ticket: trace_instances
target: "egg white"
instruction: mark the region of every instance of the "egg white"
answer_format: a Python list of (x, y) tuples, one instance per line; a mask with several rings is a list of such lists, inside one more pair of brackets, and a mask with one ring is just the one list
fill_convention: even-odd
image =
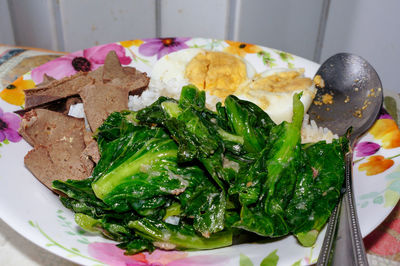
[[(307, 89), (287, 92), (272, 92), (264, 90), (246, 89), (244, 88), (251, 88), (252, 82), (275, 74), (280, 72), (295, 71), (302, 73), (300, 69), (295, 69), (275, 68), (263, 72), (254, 76), (253, 79), (248, 81), (241, 85), (239, 89), (233, 94), (241, 99), (253, 102), (262, 108), (271, 118), (277, 125), (284, 121), (291, 122), (293, 114), (293, 94), (303, 92), (301, 99), (306, 113), (314, 98), (316, 91), (314, 83), (309, 87)], [(265, 106), (265, 101), (267, 101), (269, 105)]]
[(185, 70), (188, 63), (199, 53), (203, 52), (203, 50), (198, 48), (188, 48), (190, 49), (185, 49), (165, 55), (154, 64), (150, 77), (150, 86), (155, 87), (167, 87), (172, 92), (179, 92), (182, 86), (186, 85), (190, 82), (185, 77)]

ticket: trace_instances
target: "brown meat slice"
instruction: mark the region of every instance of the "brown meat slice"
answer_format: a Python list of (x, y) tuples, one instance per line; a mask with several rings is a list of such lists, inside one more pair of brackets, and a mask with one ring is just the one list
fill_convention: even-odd
[(86, 131), (84, 134), (84, 139), (85, 145), (86, 147), (81, 156), (87, 157), (97, 164), (100, 159), (100, 154), (97, 141), (93, 138), (93, 134), (90, 132)]
[(119, 59), (115, 51), (110, 51), (107, 55), (105, 61), (103, 69), (103, 73), (102, 78), (104, 83), (108, 82), (116, 78), (124, 78), (126, 77), (126, 73), (124, 71), (124, 67), (121, 66)]
[(128, 109), (128, 98), (129, 94), (128, 90), (124, 89), (119, 86), (111, 84), (95, 83), (96, 84), (91, 84), (84, 87), (80, 90), (80, 95), (83, 101), (84, 109), (86, 116), (87, 120), (93, 133), (97, 129), (112, 112), (116, 111), (120, 111)]
[(36, 106), (29, 108), (21, 109), (13, 112), (22, 116), (26, 113), (36, 108), (49, 110), (66, 114), (70, 113), (69, 112), (70, 106), (77, 103), (81, 103), (82, 101), (79, 96), (72, 96), (70, 97), (64, 98), (53, 101)]
[(114, 85), (120, 86), (125, 88), (129, 91), (129, 95), (140, 95), (147, 87), (149, 83), (149, 78), (146, 73), (142, 72), (139, 71), (134, 68), (130, 68), (126, 67), (128, 68), (124, 68), (124, 72), (129, 74), (124, 78), (117, 78), (113, 79), (110, 83)]
[(44, 109), (33, 109), (25, 114), (20, 125), (19, 132), (26, 141), (33, 146), (42, 145), (46, 145), (62, 139), (68, 139), (74, 142), (82, 143), (83, 147), (81, 151), (85, 148), (83, 136), (85, 130), (85, 124), (84, 119), (76, 118), (52, 111)]
[(83, 161), (78, 150), (76, 149), (76, 145), (72, 145), (68, 140), (60, 140), (46, 146), (42, 145), (38, 145), (25, 156), (24, 161), (26, 166), (38, 180), (52, 190), (52, 182), (55, 180), (61, 180), (65, 181), (68, 179), (81, 180), (90, 176), (94, 164), (88, 159)]
[[(54, 110), (61, 110), (61, 112), (65, 112), (65, 108), (69, 105), (65, 105), (63, 100), (66, 98), (74, 97), (78, 96), (78, 91), (83, 87), (89, 84), (98, 83), (110, 83), (117, 86), (122, 87), (129, 91), (129, 94), (134, 95), (140, 94), (149, 85), (149, 78), (146, 73), (141, 72), (132, 67), (122, 67), (118, 57), (114, 51), (110, 51), (107, 55), (105, 60), (105, 64), (93, 71), (87, 72), (79, 72), (71, 76), (56, 80), (46, 75), (45, 74), (43, 82), (32, 89), (24, 90), (25, 96), (25, 110), (18, 111), (21, 115), (28, 110), (39, 107), (48, 108)], [(57, 108), (60, 103), (64, 106), (61, 108)]]
[(21, 122), (19, 131), (26, 141), (35, 147), (25, 157), (24, 161), (26, 166), (34, 175), (40, 181), (50, 188), (53, 180), (82, 179), (86, 178), (90, 176), (94, 165), (93, 161), (88, 157), (82, 156), (83, 151), (86, 149), (85, 137), (86, 133), (84, 119), (75, 118), (64, 114), (43, 109), (33, 109), (25, 114)]
[(131, 67), (122, 67), (118, 57), (114, 51), (110, 51), (106, 57), (104, 66), (102, 79), (105, 84), (109, 82), (115, 85), (123, 87), (127, 89), (131, 95), (140, 94), (148, 85), (150, 80), (147, 74), (139, 71), (135, 68)]
[(81, 155), (84, 161), (88, 158), (92, 161), (97, 164), (100, 159), (100, 155), (97, 142), (94, 140), (88, 144), (85, 149), (82, 153)]
[(50, 82), (46, 82), (42, 85), (37, 86), (37, 87), (32, 89), (24, 90), (25, 96), (25, 109), (31, 108), (50, 102), (54, 101), (71, 96), (78, 95), (78, 89), (90, 83), (94, 82), (94, 79), (85, 72), (78, 72), (77, 74), (58, 80), (54, 80)]
[(46, 74), (44, 74), (43, 77), (43, 81), (35, 87), (40, 87), (49, 85), (52, 82), (56, 80), (56, 79)]

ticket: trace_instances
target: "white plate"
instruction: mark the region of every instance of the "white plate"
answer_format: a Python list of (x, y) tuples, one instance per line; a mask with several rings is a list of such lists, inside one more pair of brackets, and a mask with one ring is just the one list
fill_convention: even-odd
[[(56, 196), (39, 182), (32, 175), (24, 166), (23, 157), (32, 147), (22, 140), (14, 143), (7, 141), (1, 143), (0, 152), (0, 215), (2, 219), (23, 236), (49, 251), (74, 262), (86, 265), (97, 265), (101, 264), (126, 265), (123, 263), (149, 263), (156, 262), (173, 265), (225, 264), (234, 265), (258, 265), (268, 255), (280, 265), (301, 265), (316, 262), (325, 232), (321, 233), (314, 247), (306, 248), (299, 245), (295, 238), (291, 236), (264, 244), (245, 244), (210, 251), (192, 252), (171, 252), (157, 251), (152, 254), (145, 253), (133, 256), (123, 256), (122, 251), (116, 248), (113, 242), (96, 235), (84, 232), (75, 224), (72, 211), (64, 208)], [(50, 70), (55, 65), (66, 64), (64, 68), (57, 68), (58, 78), (70, 74), (72, 59), (77, 56), (85, 56), (95, 66), (101, 65), (101, 57), (110, 49), (117, 49), (127, 65), (133, 66), (150, 74), (152, 66), (158, 57), (157, 51), (165, 51), (163, 44), (171, 44), (168, 51), (190, 47), (196, 47), (236, 53), (244, 57), (260, 72), (272, 67), (300, 67), (305, 69), (305, 76), (312, 77), (318, 68), (318, 64), (302, 58), (280, 51), (260, 46), (199, 38), (177, 38), (164, 41), (153, 39), (120, 42), (91, 48), (64, 56), (62, 60), (52, 61), (39, 68), (34, 72)], [(360, 142), (370, 141), (376, 144), (371, 147), (381, 147), (376, 153), (370, 152), (365, 156), (355, 157), (354, 172), (355, 195), (362, 233), (364, 237), (380, 224), (391, 211), (399, 199), (400, 187), (400, 168), (398, 157), (390, 158), (399, 154), (400, 136), (397, 127), (388, 130), (392, 120), (383, 117), (375, 127), (374, 135), (368, 133)], [(18, 105), (10, 104), (0, 99), (0, 107), (5, 114), (20, 109)], [(371, 175), (365, 174), (367, 168), (371, 171), (382, 172)], [(23, 76), (24, 80), (31, 80), (31, 72)], [(358, 167), (367, 162), (363, 171)], [(53, 77), (56, 73), (52, 70), (49, 75)], [(0, 120), (6, 119), (1, 113)], [(15, 82), (16, 87), (21, 83)], [(394, 164), (390, 166), (390, 159)]]

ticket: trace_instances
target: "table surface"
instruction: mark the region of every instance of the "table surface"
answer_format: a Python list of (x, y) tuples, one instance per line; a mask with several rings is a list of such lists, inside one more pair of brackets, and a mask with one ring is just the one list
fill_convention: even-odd
[[(76, 265), (68, 261), (53, 254), (34, 244), (17, 233), (8, 225), (0, 219), (0, 265), (50, 265), (65, 266), (67, 265)], [(382, 224), (364, 239), (370, 265), (400, 265), (400, 204), (399, 202), (392, 212)], [(29, 71), (33, 68), (57, 57), (61, 55), (62, 53), (40, 49), (25, 47), (13, 47), (5, 46), (0, 44), (0, 91), (21, 75)], [(400, 96), (392, 90), (384, 88), (385, 100), (384, 107), (397, 121), (400, 116), (397, 106), (400, 106)]]

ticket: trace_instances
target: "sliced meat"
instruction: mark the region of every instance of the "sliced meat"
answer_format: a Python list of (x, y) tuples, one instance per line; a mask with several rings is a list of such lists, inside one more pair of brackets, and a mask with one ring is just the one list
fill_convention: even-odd
[(82, 153), (82, 156), (85, 156), (92, 160), (93, 162), (97, 164), (100, 159), (100, 154), (97, 141), (93, 138), (93, 134), (87, 131), (86, 131), (84, 135), (84, 140), (86, 148), (85, 149)]
[(85, 72), (78, 72), (77, 74), (58, 80), (51, 81), (32, 89), (24, 90), (25, 96), (25, 109), (36, 107), (43, 104), (64, 98), (78, 95), (78, 90), (82, 87), (90, 83), (94, 83), (94, 79)]
[(21, 116), (22, 116), (26, 113), (36, 108), (49, 110), (66, 114), (68, 114), (70, 106), (73, 104), (77, 103), (82, 102), (82, 101), (79, 96), (72, 96), (70, 97), (64, 98), (49, 102), (36, 106), (29, 108), (22, 109), (15, 111), (13, 111)]
[(105, 61), (102, 78), (104, 83), (110, 82), (114, 85), (120, 86), (128, 90), (129, 94), (133, 95), (140, 94), (148, 85), (150, 80), (146, 73), (140, 72), (136, 68), (130, 67), (122, 67), (120, 63), (119, 59), (115, 51), (110, 51), (107, 55)]
[(125, 67), (124, 70), (125, 76), (121, 78), (122, 77), (112, 79), (110, 82), (111, 84), (123, 87), (128, 90), (130, 95), (140, 95), (144, 89), (148, 88), (149, 80), (150, 80), (146, 73), (142, 72), (139, 71), (134, 68), (129, 67)]
[(46, 74), (44, 74), (43, 77), (43, 81), (35, 87), (43, 87), (48, 85), (52, 82), (56, 80), (56, 79)]
[(68, 179), (81, 180), (90, 176), (94, 164), (89, 159), (82, 161), (82, 159), (73, 145), (67, 140), (60, 140), (46, 146), (42, 145), (38, 145), (25, 156), (24, 161), (26, 166), (38, 180), (52, 190), (52, 182), (55, 180), (61, 180), (65, 181)]
[(33, 109), (25, 114), (20, 125), (19, 132), (26, 141), (33, 146), (42, 145), (47, 145), (59, 140), (66, 139), (79, 143), (79, 145), (83, 145), (81, 151), (85, 148), (84, 143), (84, 138), (85, 124), (84, 119), (76, 118), (52, 111), (44, 109)]
[(94, 165), (93, 161), (87, 156), (81, 156), (86, 147), (85, 138), (86, 132), (84, 119), (75, 118), (64, 114), (43, 109), (33, 109), (25, 114), (21, 122), (19, 131), (26, 141), (35, 147), (25, 157), (25, 165), (33, 174), (38, 179), (48, 187), (51, 188), (52, 181), (58, 179), (62, 180), (73, 179), (83, 179), (90, 176)]
[(88, 158), (92, 161), (97, 164), (100, 159), (100, 155), (97, 142), (94, 140), (88, 144), (83, 152), (81, 156), (86, 160), (86, 158)]
[[(18, 113), (23, 113), (31, 109), (41, 107), (56, 110), (54, 106), (57, 106), (62, 99), (78, 96), (78, 91), (83, 87), (89, 84), (100, 83), (108, 83), (125, 88), (132, 95), (140, 94), (149, 84), (149, 78), (146, 73), (141, 72), (132, 67), (122, 67), (118, 57), (114, 51), (110, 51), (107, 55), (105, 60), (105, 64), (93, 71), (87, 72), (79, 72), (71, 76), (56, 80), (49, 76), (45, 75), (43, 82), (32, 89), (24, 90), (25, 96), (25, 110), (22, 110)], [(65, 112), (64, 110), (67, 106), (62, 107), (64, 108), (58, 108)]]
[(125, 89), (119, 86), (111, 84), (95, 83), (96, 84), (91, 84), (84, 87), (80, 90), (80, 95), (83, 101), (84, 109), (87, 120), (93, 133), (97, 129), (112, 112), (117, 111), (128, 110), (128, 100), (129, 92)]
[(106, 83), (116, 78), (125, 78), (126, 74), (124, 71), (124, 69), (121, 65), (118, 57), (115, 51), (111, 51), (107, 54), (104, 65), (102, 78), (104, 83)]

